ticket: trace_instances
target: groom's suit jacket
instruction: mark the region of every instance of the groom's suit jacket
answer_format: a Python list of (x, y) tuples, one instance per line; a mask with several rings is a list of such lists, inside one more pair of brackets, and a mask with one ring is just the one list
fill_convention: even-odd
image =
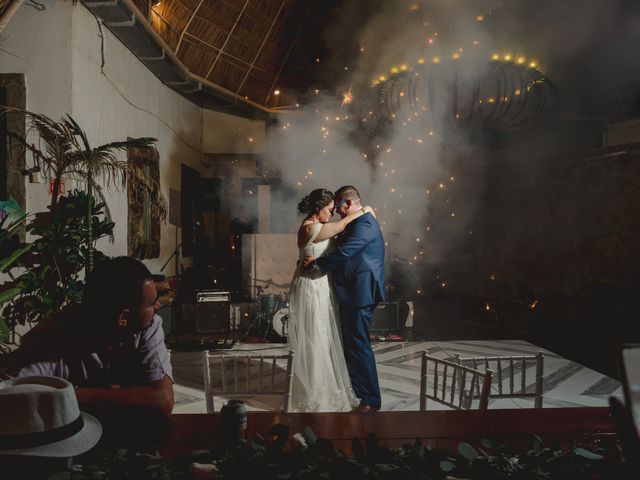
[(342, 307), (354, 310), (370, 305), (374, 305), (385, 300), (384, 241), (379, 224), (373, 215), (367, 213), (348, 224), (344, 232), (339, 236), (337, 245), (334, 251), (317, 259), (316, 264), (321, 273), (332, 272), (337, 300)]

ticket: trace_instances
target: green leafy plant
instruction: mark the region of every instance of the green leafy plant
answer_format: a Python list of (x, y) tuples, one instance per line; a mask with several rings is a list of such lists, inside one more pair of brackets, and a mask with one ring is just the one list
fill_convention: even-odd
[[(63, 122), (66, 129), (72, 133), (71, 140), (75, 148), (73, 165), (67, 172), (77, 176), (86, 183), (87, 203), (87, 218), (92, 218), (92, 210), (94, 190), (104, 199), (97, 181), (100, 177), (107, 186), (118, 185), (124, 189), (128, 183), (135, 189), (149, 195), (155, 202), (150, 202), (151, 215), (156, 218), (165, 219), (167, 214), (167, 205), (156, 182), (152, 179), (137, 165), (124, 161), (118, 160), (117, 152), (126, 151), (131, 148), (148, 148), (156, 142), (156, 138), (146, 137), (134, 138), (123, 141), (112, 142), (95, 147), (91, 146), (86, 133), (70, 115)], [(89, 247), (87, 259), (87, 268), (89, 272), (93, 269), (93, 248), (94, 232), (92, 226), (92, 222), (88, 222), (87, 237)]]
[(178, 479), (197, 478), (236, 479), (258, 478), (263, 479), (368, 479), (411, 480), (415, 479), (448, 480), (539, 480), (548, 479), (573, 480), (605, 478), (622, 478), (620, 458), (612, 451), (600, 448), (596, 451), (578, 446), (567, 451), (545, 447), (541, 440), (534, 436), (531, 447), (524, 451), (513, 452), (508, 446), (483, 439), (481, 448), (477, 448), (468, 443), (459, 444), (457, 454), (434, 449), (417, 438), (414, 444), (395, 449), (382, 446), (375, 434), (369, 434), (363, 443), (358, 437), (352, 440), (353, 458), (335, 449), (331, 441), (319, 438), (307, 427), (303, 433), (290, 436), (289, 426), (278, 424), (269, 429), (269, 441), (258, 435), (250, 442), (244, 440), (234, 446), (216, 451), (199, 450), (165, 460), (154, 454), (139, 454), (122, 450), (108, 453), (92, 464), (74, 466), (70, 471), (56, 473), (50, 480), (74, 479), (78, 480), (128, 478), (144, 479)]
[[(13, 256), (25, 270), (11, 282), (7, 282), (8, 291), (16, 293), (3, 311), (11, 328), (19, 323), (36, 322), (67, 305), (80, 302), (84, 283), (79, 277), (91, 251), (87, 229), (92, 228), (94, 240), (112, 234), (114, 223), (105, 219), (104, 203), (96, 203), (95, 199), (89, 199), (85, 192), (75, 190), (66, 197), (61, 197), (56, 206), (49, 211), (37, 214), (27, 226), (27, 231), (37, 237), (24, 251), (15, 250)], [(86, 215), (90, 202), (92, 215), (89, 228)]]
[[(23, 214), (16, 219), (10, 221), (10, 216), (5, 214), (0, 220), (0, 272), (11, 276), (11, 270), (17, 266), (20, 258), (32, 248), (32, 244), (21, 244), (15, 231), (20, 227), (27, 215)], [(5, 304), (11, 301), (21, 293), (21, 289), (15, 285), (9, 284), (0, 285), (0, 309)], [(0, 342), (5, 342), (9, 341), (10, 330), (6, 320), (0, 312)]]

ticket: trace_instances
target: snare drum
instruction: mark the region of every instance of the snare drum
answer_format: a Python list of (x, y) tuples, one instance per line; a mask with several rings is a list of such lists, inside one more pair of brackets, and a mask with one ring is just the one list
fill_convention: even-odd
[(272, 323), (274, 331), (283, 338), (287, 338), (288, 334), (289, 308), (281, 308), (274, 314)]
[(259, 307), (260, 313), (272, 315), (277, 309), (280, 298), (278, 295), (272, 294), (262, 294), (259, 298)]

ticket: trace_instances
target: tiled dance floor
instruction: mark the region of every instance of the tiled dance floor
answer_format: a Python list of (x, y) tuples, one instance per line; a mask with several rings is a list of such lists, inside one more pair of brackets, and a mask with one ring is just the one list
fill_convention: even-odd
[[(622, 396), (620, 382), (527, 342), (519, 340), (490, 340), (474, 341), (459, 341), (379, 343), (374, 345), (382, 396), (382, 411), (419, 410), (419, 381), (421, 352), (427, 349), (432, 356), (448, 360), (458, 354), (464, 357), (509, 356), (531, 355), (541, 351), (545, 354), (544, 371), (544, 407), (606, 406), (610, 395)], [(200, 352), (183, 352), (174, 350), (171, 355), (174, 372), (176, 405), (173, 413), (205, 413), (201, 358)], [(242, 354), (247, 351), (258, 351), (262, 354), (285, 353), (287, 347), (282, 344), (238, 344), (226, 352)], [(489, 404), (490, 409), (509, 408), (533, 408), (533, 399), (492, 399)], [(244, 400), (250, 410), (266, 410), (277, 409), (278, 400), (266, 397), (256, 396)], [(527, 383), (534, 383), (534, 365), (527, 369)], [(430, 401), (427, 408), (435, 410), (448, 408)]]

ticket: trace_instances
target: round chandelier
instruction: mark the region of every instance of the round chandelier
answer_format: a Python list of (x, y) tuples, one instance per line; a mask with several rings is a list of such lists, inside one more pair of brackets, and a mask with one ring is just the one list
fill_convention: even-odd
[(484, 142), (494, 146), (524, 139), (540, 132), (542, 126), (558, 111), (558, 93), (554, 84), (533, 65), (515, 61), (493, 61), (487, 63), (464, 64), (459, 62), (420, 64), (410, 69), (399, 69), (388, 78), (380, 77), (369, 90), (352, 103), (352, 107), (359, 117), (360, 125), (370, 137), (385, 137), (397, 123), (418, 122), (427, 129), (456, 130), (464, 134), (473, 141)]

